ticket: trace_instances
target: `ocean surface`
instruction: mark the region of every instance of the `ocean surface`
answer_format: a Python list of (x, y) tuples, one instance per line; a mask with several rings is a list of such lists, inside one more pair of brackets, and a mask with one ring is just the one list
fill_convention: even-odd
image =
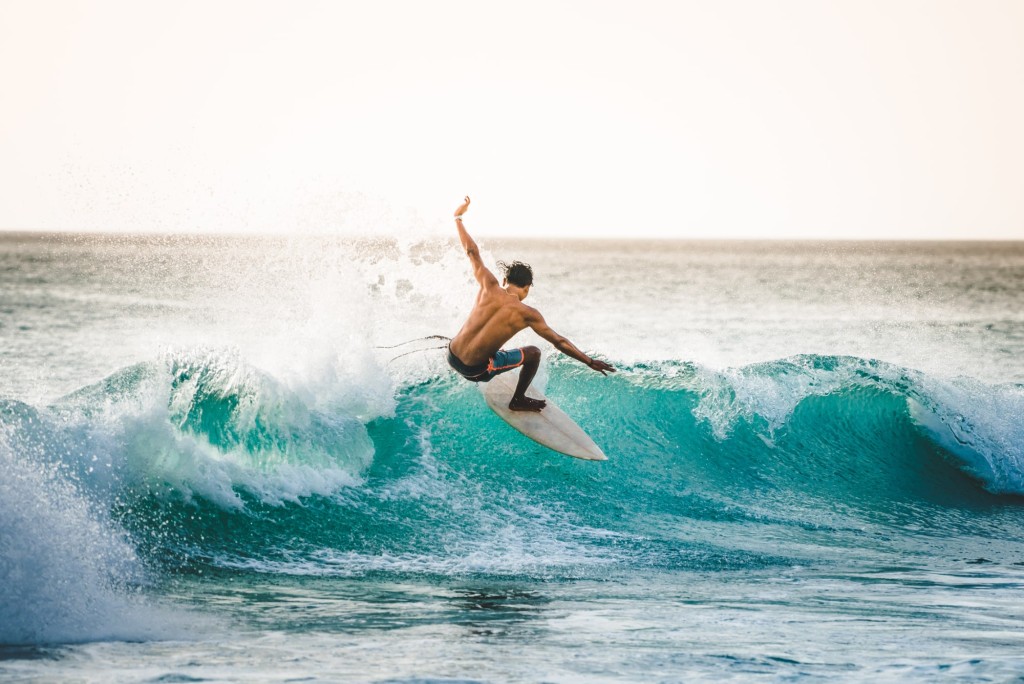
[(478, 388), (450, 373), (435, 340), (405, 341), (457, 331), (476, 294), (468, 263), (453, 240), (437, 234), (380, 239), (5, 234), (0, 242), (0, 679), (51, 681), (681, 682), (686, 681), (1024, 681), (1024, 243), (886, 243), (481, 241), (486, 261), (524, 259), (536, 270), (530, 299), (554, 329), (620, 369), (607, 379), (562, 356), (528, 331), (513, 341), (541, 345), (545, 356), (537, 382), (610, 456), (603, 464), (569, 459), (525, 439), (487, 409)]

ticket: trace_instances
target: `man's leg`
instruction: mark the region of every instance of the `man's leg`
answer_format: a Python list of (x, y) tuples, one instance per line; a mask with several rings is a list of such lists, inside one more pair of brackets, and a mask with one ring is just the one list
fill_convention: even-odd
[(546, 401), (533, 399), (525, 396), (525, 392), (534, 378), (539, 367), (541, 356), (539, 348), (532, 346), (523, 347), (524, 359), (517, 386), (509, 405), (510, 410), (523, 411), (533, 411), (538, 412), (546, 406)]

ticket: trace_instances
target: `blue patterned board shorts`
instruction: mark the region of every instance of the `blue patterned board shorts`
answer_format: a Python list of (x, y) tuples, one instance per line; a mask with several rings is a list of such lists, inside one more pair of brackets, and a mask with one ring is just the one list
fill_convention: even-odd
[(453, 354), (449, 347), (448, 352), (448, 362), (451, 367), (468, 380), (475, 382), (487, 382), (497, 375), (507, 372), (522, 365), (525, 357), (522, 348), (507, 350), (502, 349), (496, 352), (493, 357), (489, 359), (487, 364), (482, 364), (471, 366), (465, 364)]

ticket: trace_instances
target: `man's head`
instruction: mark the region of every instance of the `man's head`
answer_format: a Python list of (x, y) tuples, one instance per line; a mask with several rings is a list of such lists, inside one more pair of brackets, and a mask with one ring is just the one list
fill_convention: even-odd
[(533, 275), (531, 267), (527, 264), (518, 261), (514, 261), (510, 264), (500, 261), (498, 265), (504, 273), (504, 280), (503, 284), (515, 288), (521, 292), (520, 300), (524, 299), (528, 293), (533, 281)]

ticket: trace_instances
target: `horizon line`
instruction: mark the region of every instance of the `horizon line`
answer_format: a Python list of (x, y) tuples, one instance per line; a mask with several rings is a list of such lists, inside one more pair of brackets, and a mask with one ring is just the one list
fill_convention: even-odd
[[(555, 236), (490, 235), (477, 232), (475, 237), (480, 240), (552, 242), (557, 240), (585, 242), (817, 242), (850, 243), (1007, 243), (1024, 242), (1024, 236), (1017, 238), (987, 237), (968, 238), (954, 237), (799, 237), (787, 236), (773, 237), (731, 236), (654, 236), (650, 235), (632, 236), (583, 236), (575, 235)], [(125, 231), (0, 228), (0, 238), (7, 236), (63, 236), (86, 237), (178, 238), (213, 238), (218, 239), (247, 238), (334, 238), (358, 240), (389, 239), (400, 239), (404, 236), (392, 234), (347, 234), (316, 231), (306, 231), (295, 233), (276, 231), (234, 231), (212, 232), (186, 231), (179, 232), (149, 231), (132, 232)], [(439, 237), (435, 234), (426, 234), (423, 238)]]

